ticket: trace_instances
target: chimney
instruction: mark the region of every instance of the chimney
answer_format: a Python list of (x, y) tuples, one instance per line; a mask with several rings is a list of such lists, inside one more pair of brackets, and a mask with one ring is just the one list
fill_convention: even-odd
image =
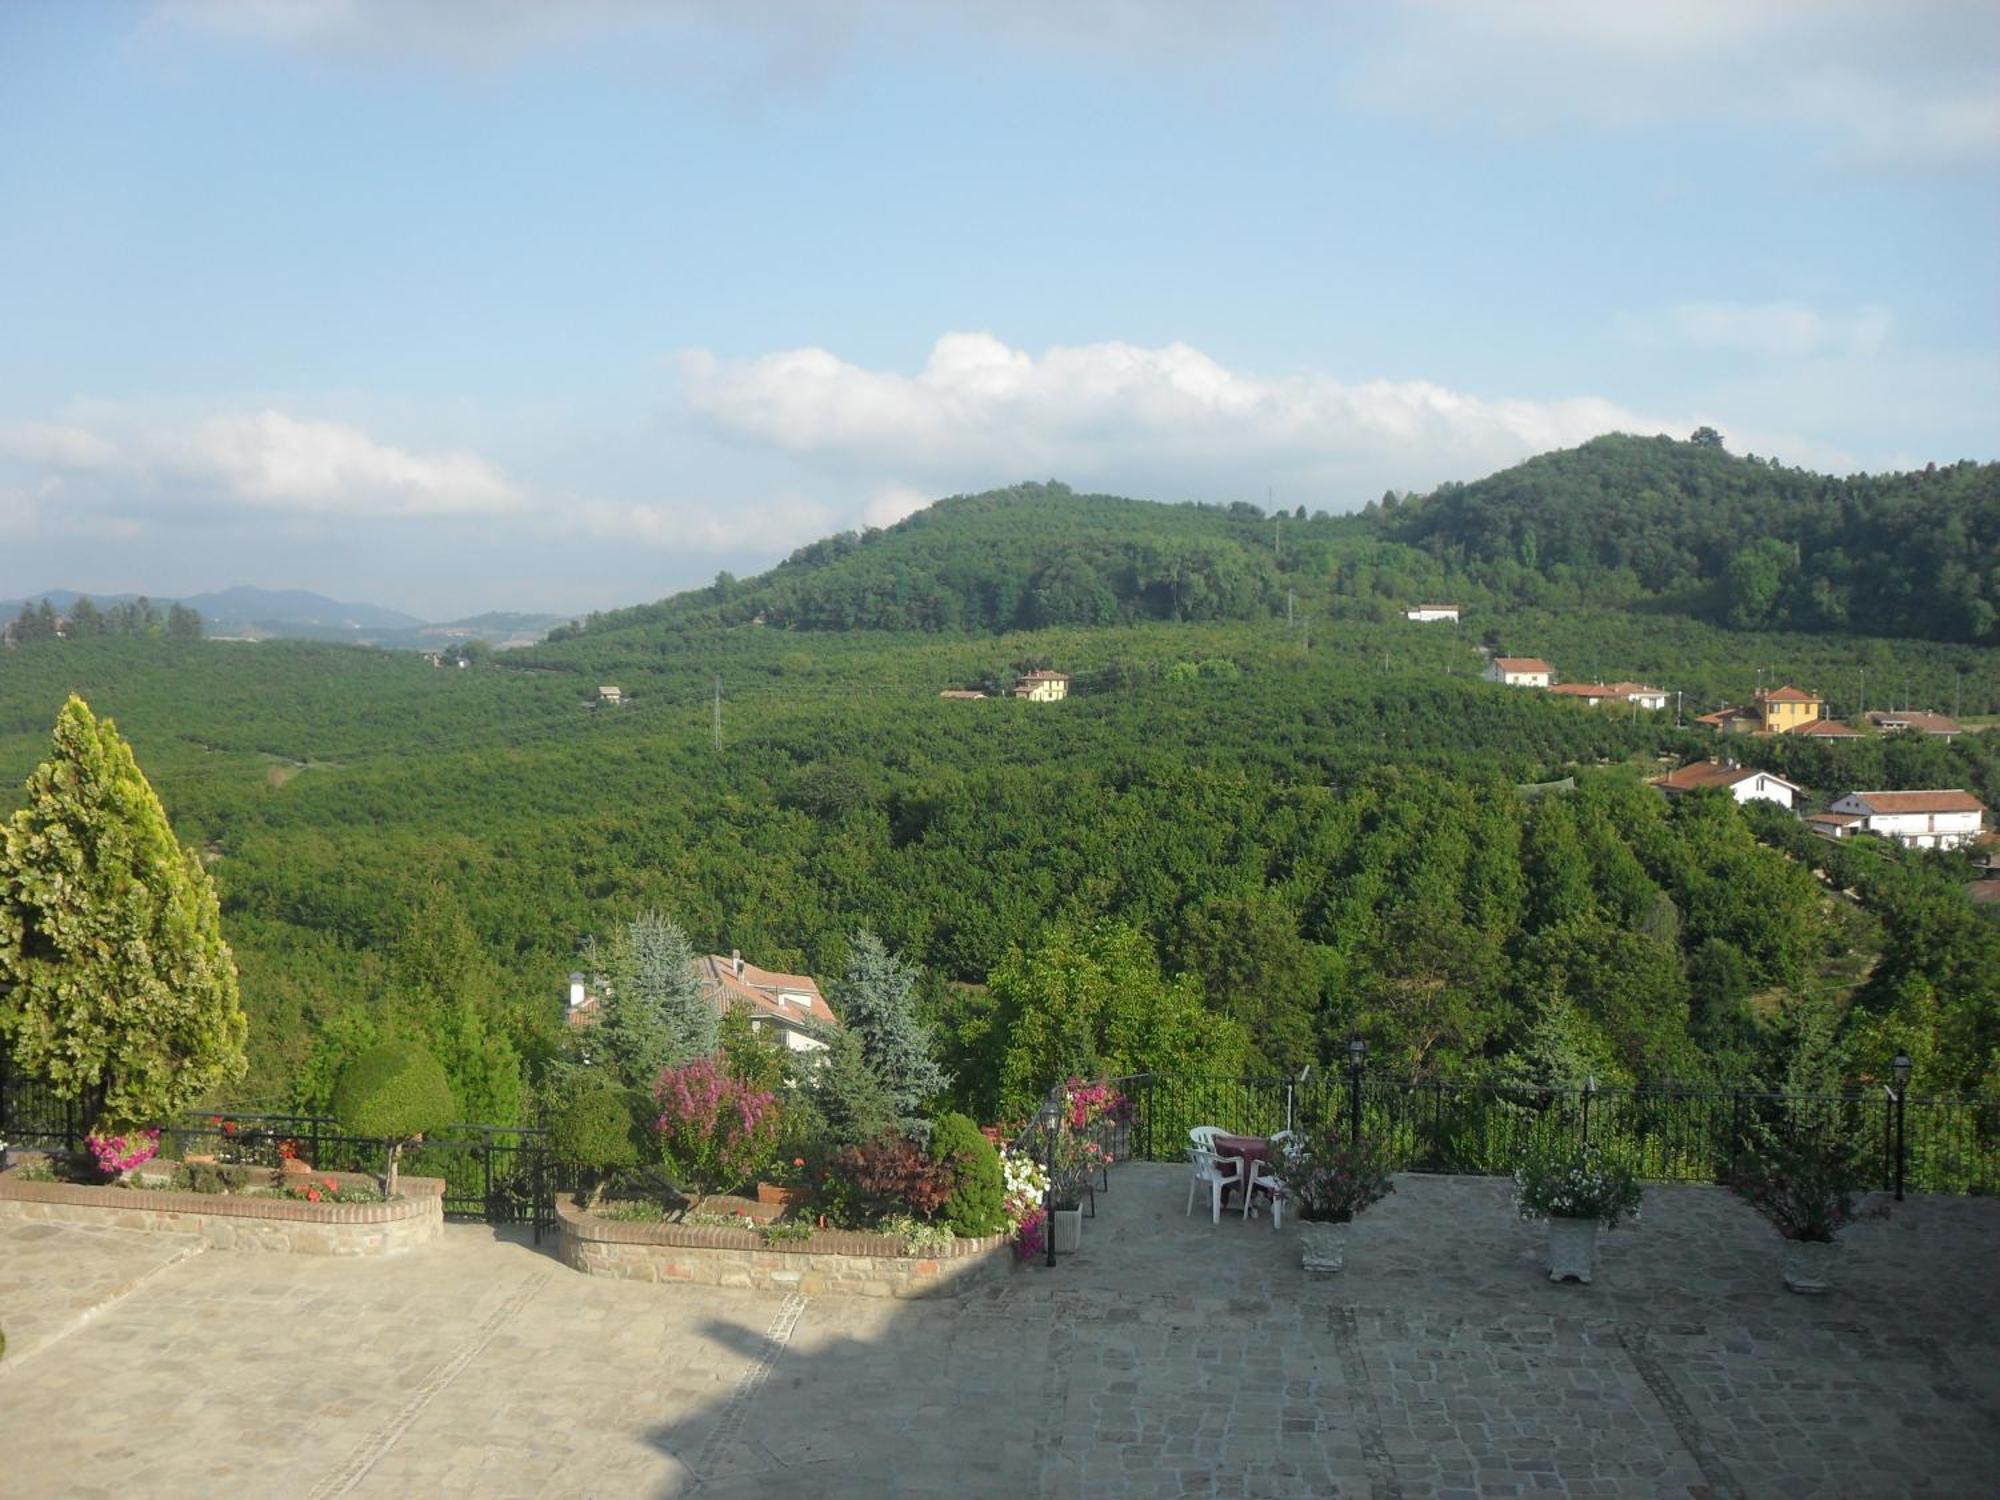
[(732, 970), (735, 976), (740, 978), (743, 970), (743, 962), (740, 950), (732, 949), (731, 958)]

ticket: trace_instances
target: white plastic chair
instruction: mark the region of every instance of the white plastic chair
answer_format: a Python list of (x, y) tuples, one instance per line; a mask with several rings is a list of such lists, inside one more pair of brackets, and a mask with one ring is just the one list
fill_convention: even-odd
[(1203, 1125), (1189, 1129), (1189, 1137), (1194, 1146), (1211, 1153), (1215, 1152), (1215, 1141), (1217, 1136), (1222, 1133), (1221, 1128), (1213, 1125)]
[(1243, 1218), (1247, 1221), (1257, 1193), (1264, 1190), (1270, 1201), (1273, 1232), (1280, 1228), (1285, 1185), (1271, 1165), (1260, 1161), (1249, 1162), (1251, 1176), (1244, 1190)]
[(1210, 1189), (1212, 1224), (1219, 1224), (1222, 1201), (1227, 1189), (1243, 1182), (1243, 1161), (1239, 1158), (1225, 1158), (1196, 1146), (1190, 1146), (1189, 1155), (1193, 1166), (1186, 1212), (1191, 1214), (1197, 1191), (1205, 1183)]

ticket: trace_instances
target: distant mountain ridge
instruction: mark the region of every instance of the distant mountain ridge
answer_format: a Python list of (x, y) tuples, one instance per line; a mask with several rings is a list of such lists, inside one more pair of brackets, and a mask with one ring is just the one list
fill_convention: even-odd
[(84, 596), (102, 608), (146, 598), (161, 609), (178, 602), (200, 613), (208, 636), (342, 641), (400, 649), (426, 649), (478, 637), (497, 647), (532, 643), (569, 616), (522, 612), (489, 612), (461, 620), (434, 622), (373, 604), (341, 602), (308, 590), (271, 590), (248, 586), (237, 586), (187, 597), (92, 593), (69, 589), (54, 589), (0, 602), (0, 619), (16, 616), (24, 605), (47, 599), (55, 610), (66, 613)]

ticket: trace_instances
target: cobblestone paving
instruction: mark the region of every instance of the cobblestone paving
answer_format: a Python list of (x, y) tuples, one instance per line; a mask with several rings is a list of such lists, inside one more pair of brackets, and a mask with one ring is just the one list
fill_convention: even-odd
[[(203, 1253), (39, 1226), (0, 1225), (0, 1326), (44, 1329), (40, 1353), (0, 1363), (0, 1496), (578, 1496), (1245, 1497), (1987, 1495), (2000, 1471), (1999, 1203), (1925, 1198), (1851, 1231), (1836, 1295), (1802, 1299), (1781, 1290), (1778, 1240), (1727, 1194), (1700, 1188), (1653, 1189), (1642, 1222), (1605, 1238), (1592, 1286), (1551, 1286), (1539, 1265), (1540, 1228), (1514, 1219), (1502, 1181), (1412, 1178), (1354, 1228), (1344, 1273), (1308, 1280), (1291, 1229), (1183, 1216), (1184, 1180), (1174, 1167), (1121, 1167), (1076, 1257), (1001, 1277), (963, 1298), (918, 1302), (793, 1296), (588, 1279), (491, 1230), (453, 1227), (435, 1249), (384, 1263)], [(81, 1325), (58, 1312), (117, 1298)]]

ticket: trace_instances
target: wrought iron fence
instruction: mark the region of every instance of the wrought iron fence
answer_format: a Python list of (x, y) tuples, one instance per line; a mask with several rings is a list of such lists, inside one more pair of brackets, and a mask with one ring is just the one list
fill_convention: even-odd
[(1350, 1073), (1344, 1076), (1195, 1078), (1153, 1075), (1122, 1081), (1135, 1108), (1132, 1154), (1157, 1162), (1184, 1158), (1191, 1127), (1215, 1124), (1232, 1133), (1265, 1135), (1306, 1124), (1323, 1124), (1366, 1134), (1385, 1142), (1399, 1171), (1505, 1175), (1529, 1140), (1555, 1132), (1615, 1146), (1633, 1156), (1642, 1175), (1657, 1180), (1722, 1183), (1735, 1175), (1766, 1130), (1840, 1135), (1867, 1153), (1884, 1188), (1974, 1194), (2000, 1193), (2000, 1103), (1956, 1098), (1899, 1097), (1887, 1088), (1835, 1096), (1798, 1096), (1749, 1090), (1641, 1089), (1538, 1089), (1442, 1082), (1418, 1084)]
[[(401, 1155), (400, 1171), (444, 1179), (444, 1212), (450, 1218), (532, 1226), (536, 1240), (555, 1226), (554, 1197), (569, 1175), (550, 1156), (543, 1130), (460, 1123), (428, 1135)], [(162, 1128), (161, 1154), (174, 1159), (208, 1155), (219, 1161), (277, 1168), (288, 1155), (322, 1171), (381, 1172), (387, 1163), (383, 1142), (341, 1133), (337, 1122), (324, 1117), (282, 1113), (232, 1111), (181, 1116)], [(82, 1126), (73, 1106), (17, 1076), (0, 1079), (0, 1137), (13, 1147), (76, 1151), (83, 1146)]]

